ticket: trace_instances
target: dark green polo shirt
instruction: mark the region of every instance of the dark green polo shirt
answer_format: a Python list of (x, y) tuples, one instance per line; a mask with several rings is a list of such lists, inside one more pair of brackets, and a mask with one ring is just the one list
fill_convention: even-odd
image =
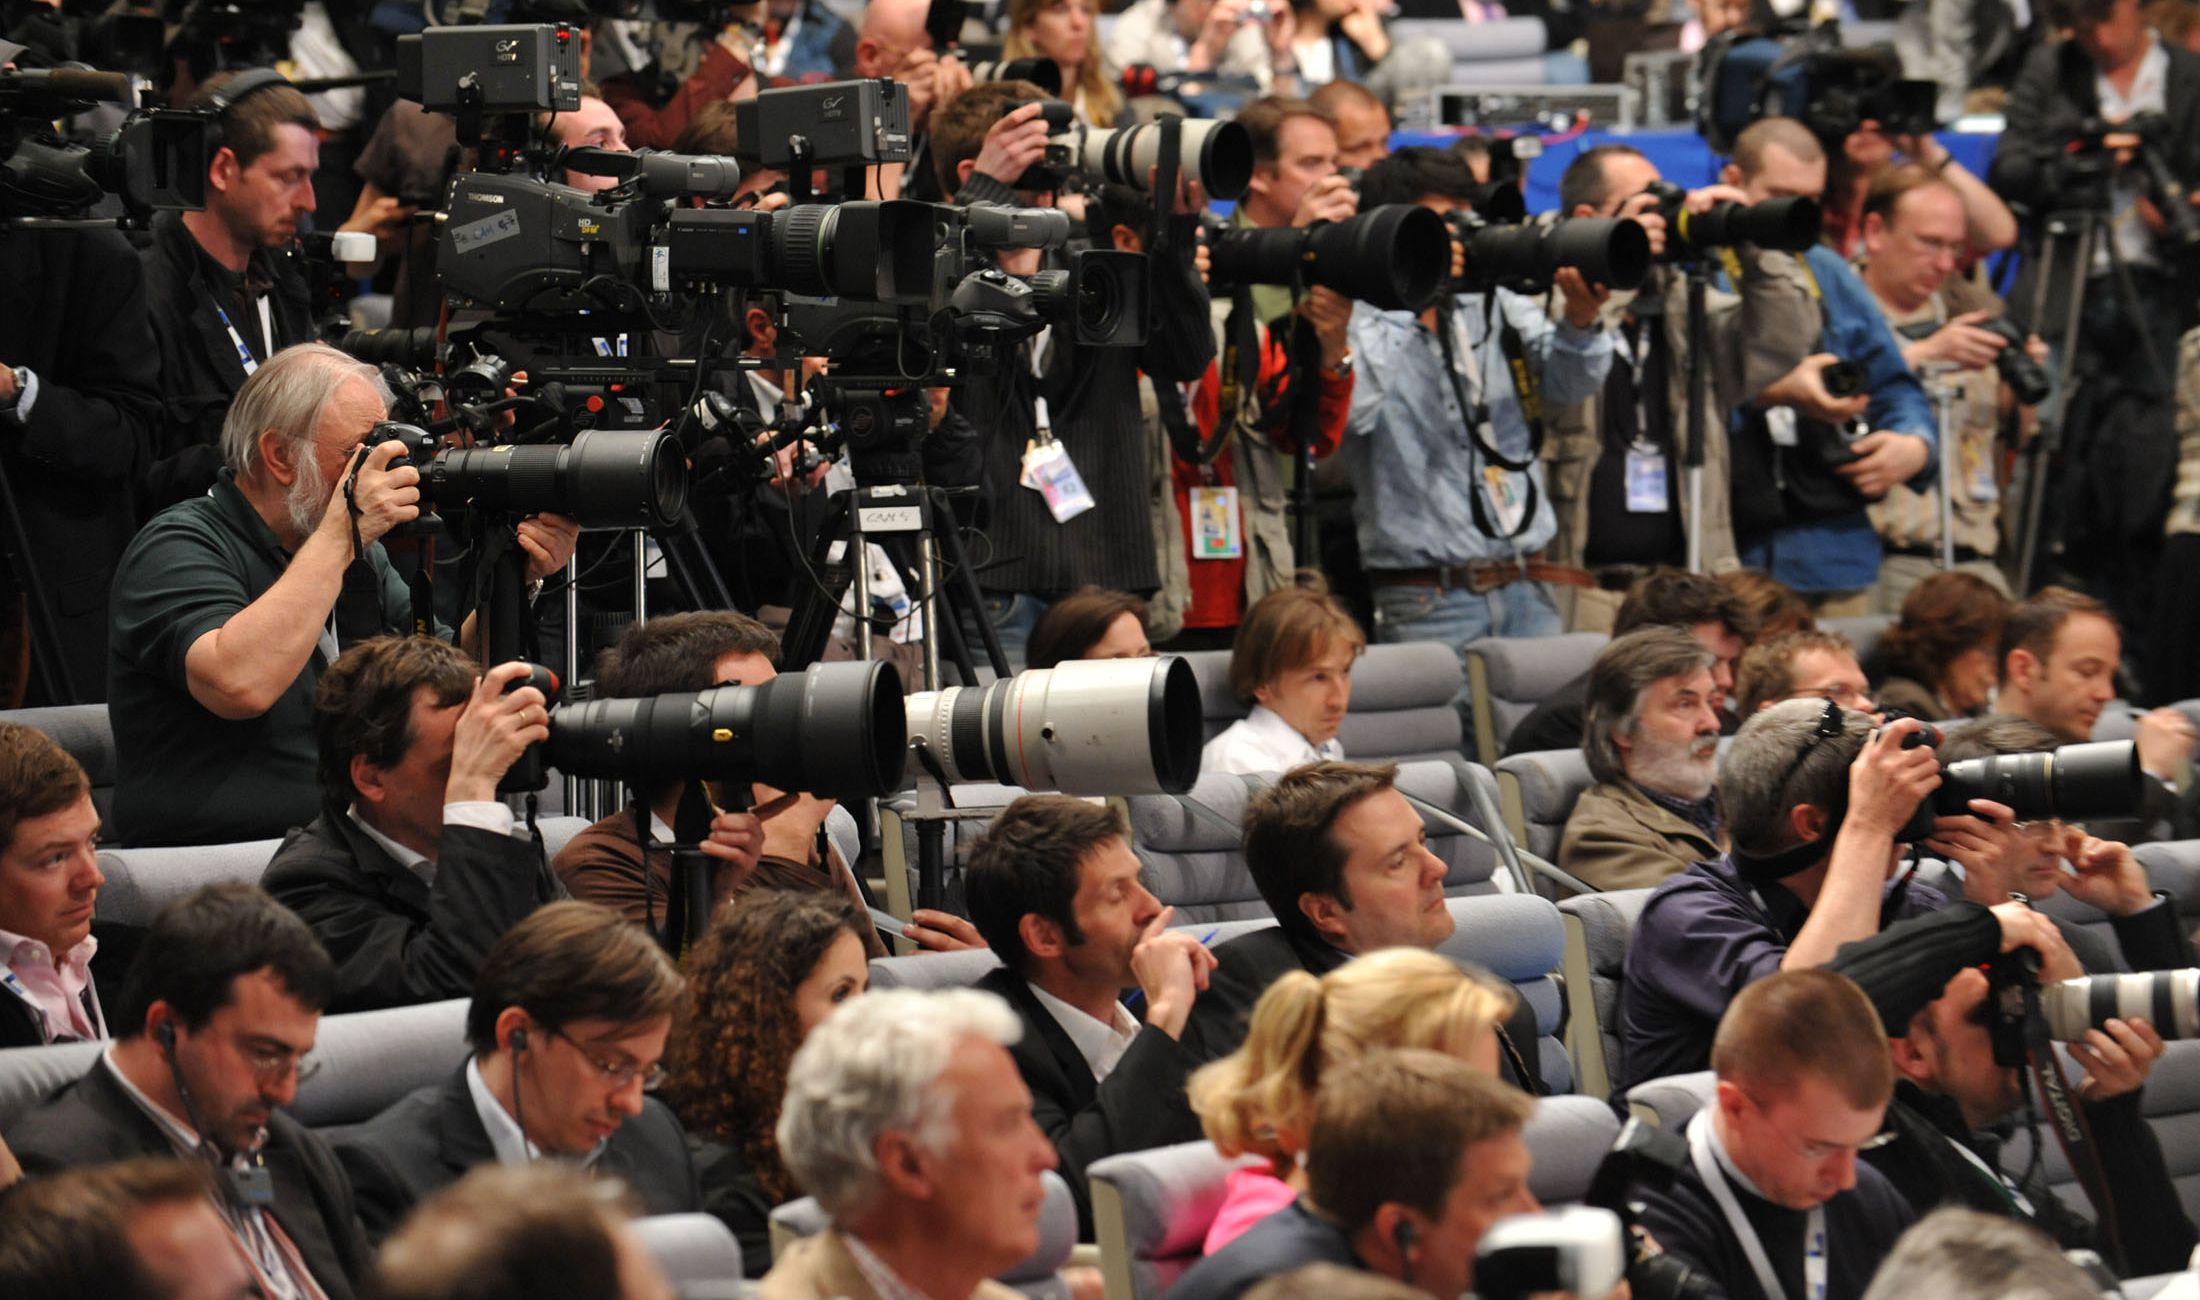
[[(122, 558), (111, 596), (109, 695), (118, 762), (110, 829), (125, 845), (216, 844), (275, 838), (319, 814), (311, 701), (328, 656), (319, 649), (270, 710), (257, 718), (229, 722), (210, 713), (190, 695), (185, 674), (186, 652), (198, 638), (222, 625), (273, 586), (291, 558), (224, 469), (208, 493), (161, 512), (139, 532)], [(377, 542), (347, 572), (335, 613), (339, 646), (410, 626), (410, 596)]]

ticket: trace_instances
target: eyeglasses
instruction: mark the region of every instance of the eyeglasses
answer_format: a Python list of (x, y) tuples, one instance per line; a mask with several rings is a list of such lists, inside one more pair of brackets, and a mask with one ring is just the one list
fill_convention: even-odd
[[(1795, 1153), (1811, 1161), (1824, 1160), (1841, 1153), (1860, 1154), (1882, 1148), (1895, 1141), (1898, 1135), (1893, 1129), (1887, 1129), (1853, 1145), (1815, 1141), (1799, 1141), (1790, 1129), (1780, 1125), (1779, 1132)], [(1771, 1118), (1770, 1111), (1764, 1102), (1745, 1089), (1743, 1093), (1755, 1110), (1769, 1122)]]
[(655, 1090), (665, 1081), (666, 1073), (661, 1063), (644, 1067), (634, 1063), (610, 1061), (596, 1054), (586, 1046), (557, 1029), (550, 1029), (550, 1035), (567, 1043), (595, 1070), (609, 1083), (623, 1091), (639, 1079), (645, 1090)]
[(302, 1085), (319, 1073), (324, 1062), (308, 1053), (298, 1053), (286, 1048), (238, 1043), (238, 1050), (257, 1081), (264, 1086), (276, 1086), (295, 1071), (296, 1084)]

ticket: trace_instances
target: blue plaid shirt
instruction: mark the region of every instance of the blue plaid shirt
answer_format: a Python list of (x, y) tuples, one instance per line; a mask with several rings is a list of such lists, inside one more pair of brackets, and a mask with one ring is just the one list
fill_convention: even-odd
[[(1370, 570), (1398, 570), (1505, 560), (1543, 550), (1555, 533), (1555, 515), (1543, 486), (1544, 470), (1539, 460), (1524, 475), (1534, 486), (1534, 515), (1520, 535), (1509, 540), (1487, 536), (1476, 524), (1470, 494), (1480, 490), (1491, 526), (1505, 530), (1482, 475), (1488, 463), (1474, 445), (1437, 337), (1410, 311), (1387, 312), (1357, 303), (1348, 330), (1356, 364), (1348, 435), (1342, 451), (1356, 491), (1355, 514), (1362, 560)], [(1499, 289), (1495, 301), (1521, 338), (1525, 357), (1541, 376), (1544, 406), (1585, 400), (1603, 387), (1614, 351), (1609, 333), (1551, 322), (1537, 301)], [(1509, 459), (1520, 460), (1529, 453), (1529, 430), (1501, 346), (1501, 328), (1488, 315), (1484, 294), (1457, 295), (1454, 317), (1475, 371), (1460, 386), (1488, 407), (1495, 446)], [(1520, 473), (1511, 473), (1512, 490), (1524, 504), (1529, 493)]]

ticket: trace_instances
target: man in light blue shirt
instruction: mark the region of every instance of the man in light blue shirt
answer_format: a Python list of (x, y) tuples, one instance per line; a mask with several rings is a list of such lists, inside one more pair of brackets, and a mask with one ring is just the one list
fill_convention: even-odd
[[(1813, 601), (1822, 616), (1869, 612), (1869, 590), (1877, 581), (1884, 548), (1865, 507), (1902, 483), (1921, 493), (1934, 493), (1937, 433), (1929, 401), (1874, 299), (1853, 268), (1823, 244), (1802, 254), (1824, 326), (1814, 355), (1758, 395), (1757, 412), (1741, 415), (1734, 435), (1732, 499), (1736, 537), (1743, 563), (1763, 570)], [(1821, 198), (1826, 184), (1826, 153), (1807, 127), (1791, 119), (1767, 118), (1754, 123), (1739, 136), (1724, 179), (1743, 189), (1753, 203), (1784, 197)], [(1833, 361), (1849, 361), (1863, 373), (1863, 393), (1838, 399), (1826, 390), (1823, 373)], [(1860, 417), (1862, 433), (1850, 437), (1837, 431)]]
[[(1349, 330), (1357, 375), (1343, 454), (1354, 485), (1357, 533), (1374, 600), (1378, 641), (1444, 641), (1463, 657), (1466, 643), (1490, 635), (1535, 636), (1560, 632), (1560, 616), (1541, 576), (1540, 553), (1556, 532), (1555, 516), (1543, 486), (1540, 418), (1532, 420), (1515, 384), (1508, 349), (1519, 357), (1541, 404), (1581, 401), (1601, 389), (1611, 362), (1613, 344), (1596, 319), (1609, 290), (1566, 268), (1557, 277), (1565, 318), (1554, 325), (1537, 300), (1505, 290), (1454, 293), (1422, 313), (1379, 311), (1363, 303), (1356, 306)], [(1387, 203), (1415, 203), (1443, 212), (1467, 208), (1473, 174), (1458, 156), (1434, 150), (1404, 150), (1369, 169), (1361, 185), (1362, 211)]]

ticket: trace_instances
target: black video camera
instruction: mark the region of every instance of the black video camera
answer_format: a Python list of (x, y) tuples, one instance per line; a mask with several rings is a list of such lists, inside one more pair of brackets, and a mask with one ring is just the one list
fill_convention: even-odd
[(54, 131), (54, 120), (84, 112), (101, 102), (133, 104), (136, 98), (128, 76), (75, 66), (0, 71), (0, 217), (78, 217), (111, 192), (122, 202), (125, 225), (144, 226), (153, 212), (204, 209), (212, 115), (197, 111), (132, 109), (118, 128), (88, 145), (71, 141)]
[(419, 103), (430, 112), (523, 113), (578, 111), (581, 99), (580, 34), (572, 25), (560, 23), (440, 27), (398, 38), (396, 57), (398, 95)]
[(1868, 119), (1889, 135), (1923, 135), (1935, 130), (1936, 82), (1901, 78), (1899, 61), (1890, 50), (1843, 48), (1838, 25), (1831, 21), (1806, 29), (1787, 28), (1768, 34), (1743, 29), (1721, 34), (1707, 42), (1697, 63), (1700, 86), (1697, 120), (1699, 132), (1716, 153), (1729, 155), (1740, 132), (1760, 117), (1779, 116), (1800, 120), (1833, 152)]
[(2117, 170), (2116, 151), (2106, 143), (2109, 137), (2128, 133), (2138, 139), (2130, 160), (2139, 170), (2148, 197), (2165, 220), (2165, 240), (2185, 251), (2200, 248), (2200, 214), (2194, 213), (2188, 188), (2171, 167), (2167, 155), (2168, 121), (2161, 113), (2137, 113), (2121, 124), (2111, 124), (2097, 118), (2089, 119), (2067, 144), (2057, 206), (2108, 212), (2113, 205), (2113, 178)]

